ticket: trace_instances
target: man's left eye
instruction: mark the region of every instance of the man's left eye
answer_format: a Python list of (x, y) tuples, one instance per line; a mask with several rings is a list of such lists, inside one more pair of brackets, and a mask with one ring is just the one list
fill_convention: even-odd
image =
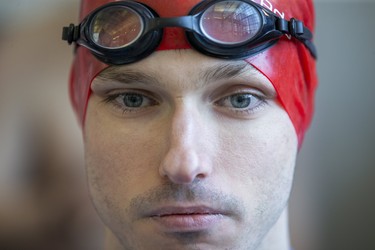
[(263, 100), (259, 97), (252, 94), (246, 93), (244, 94), (235, 94), (221, 99), (216, 103), (220, 106), (227, 107), (235, 109), (251, 109), (255, 108), (263, 102)]

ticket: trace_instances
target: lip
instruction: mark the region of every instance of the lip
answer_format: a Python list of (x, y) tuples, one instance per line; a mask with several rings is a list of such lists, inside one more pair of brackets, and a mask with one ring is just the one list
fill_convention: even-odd
[(172, 206), (168, 207), (165, 207), (154, 210), (147, 216), (149, 218), (166, 232), (194, 232), (208, 230), (216, 226), (223, 221), (227, 214), (223, 211), (208, 207), (204, 206), (195, 206), (187, 207)]

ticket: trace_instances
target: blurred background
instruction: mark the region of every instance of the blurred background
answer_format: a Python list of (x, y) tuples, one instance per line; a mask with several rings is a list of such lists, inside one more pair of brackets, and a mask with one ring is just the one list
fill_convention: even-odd
[(82, 158), (83, 152), (80, 131), (69, 102), (67, 83), (70, 65), (73, 57), (72, 48), (61, 40), (62, 26), (78, 20), (79, 0), (11, 0), (0, 0), (0, 250), (54, 249), (69, 250), (102, 249), (103, 229), (89, 201), (85, 183)]
[[(79, 0), (0, 0), (0, 250), (59, 249), (102, 249), (103, 240), (102, 227), (88, 199), (83, 169), (81, 133), (69, 102), (67, 83), (71, 61), (73, 57), (72, 48), (61, 40), (61, 27), (78, 19)], [(316, 0), (317, 25), (315, 42), (318, 48), (319, 56), (318, 68), (320, 81), (317, 97), (315, 118), (298, 159), (295, 183), (290, 204), (291, 236), (295, 250), (375, 250), (375, 158), (375, 114), (374, 109), (375, 77), (375, 48), (373, 44), (375, 37), (375, 0)]]

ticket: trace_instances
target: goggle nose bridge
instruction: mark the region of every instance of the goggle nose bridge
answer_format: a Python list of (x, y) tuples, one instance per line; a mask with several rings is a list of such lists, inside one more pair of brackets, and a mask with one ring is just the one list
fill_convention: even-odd
[(146, 27), (144, 32), (147, 33), (153, 30), (169, 27), (179, 27), (185, 29), (189, 31), (198, 31), (197, 22), (197, 17), (195, 16), (181, 16), (183, 17), (178, 17), (162, 18), (156, 17), (145, 23), (149, 26), (147, 27)]

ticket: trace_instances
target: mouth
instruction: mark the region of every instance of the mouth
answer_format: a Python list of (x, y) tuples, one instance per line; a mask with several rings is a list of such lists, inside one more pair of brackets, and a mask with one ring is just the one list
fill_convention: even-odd
[(228, 216), (224, 211), (222, 211), (208, 207), (203, 206), (185, 207), (174, 206), (170, 207), (163, 207), (152, 211), (147, 217), (151, 219), (153, 223), (160, 227), (165, 232), (192, 232), (203, 231), (215, 228), (217, 226)]

